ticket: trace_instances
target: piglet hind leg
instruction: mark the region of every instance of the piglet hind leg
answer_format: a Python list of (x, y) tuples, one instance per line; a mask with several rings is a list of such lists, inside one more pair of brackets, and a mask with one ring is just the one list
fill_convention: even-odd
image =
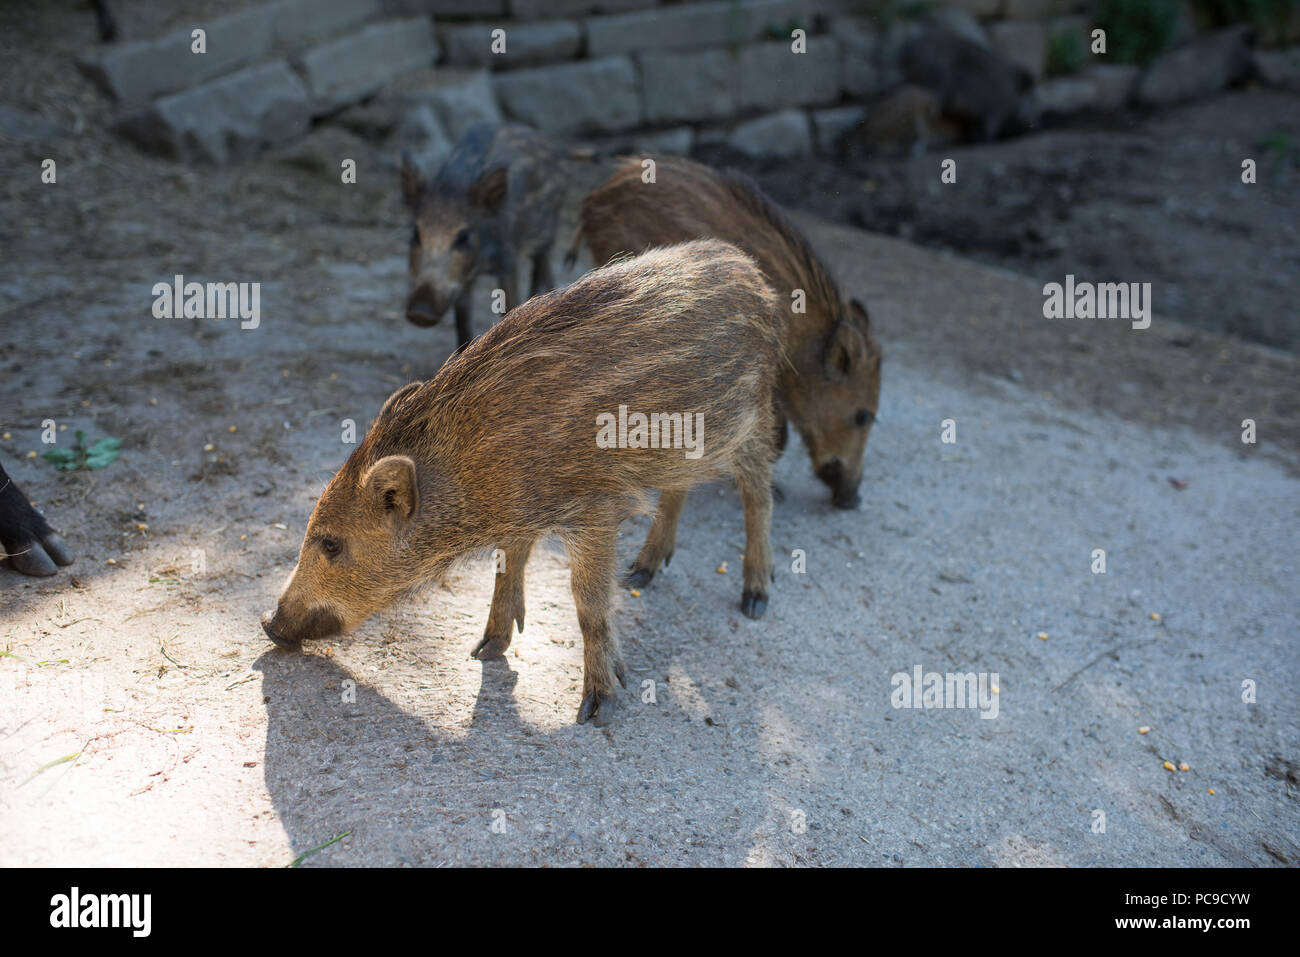
[(743, 506), (746, 530), (746, 543), (743, 571), (743, 592), (740, 606), (743, 613), (754, 620), (763, 616), (768, 603), (768, 585), (775, 578), (770, 541), (770, 523), (772, 508), (772, 494), (770, 480), (771, 467), (767, 456), (760, 453), (746, 456), (737, 462), (737, 479)]
[(624, 586), (641, 587), (648, 584), (661, 566), (667, 566), (673, 554), (678, 523), (687, 495), (686, 490), (665, 490), (660, 493), (658, 505), (650, 531), (644, 544), (629, 570), (621, 579)]
[(471, 656), (481, 661), (502, 656), (511, 644), (513, 629), (517, 624), (520, 634), (524, 629), (525, 620), (524, 587), (525, 567), (534, 542), (530, 540), (504, 549), (504, 567), (497, 571), (491, 608), (483, 639), (472, 649)]
[(610, 603), (613, 584), (617, 522), (590, 528), (564, 536), (571, 563), (571, 584), (584, 644), (584, 692), (577, 719), (580, 724), (590, 720), (599, 728), (614, 721), (617, 705), (615, 681), (626, 687), (625, 670), (613, 629)]
[(552, 289), (555, 285), (551, 262), (551, 245), (547, 244), (535, 252), (532, 259), (532, 278), (529, 296), (534, 296)]

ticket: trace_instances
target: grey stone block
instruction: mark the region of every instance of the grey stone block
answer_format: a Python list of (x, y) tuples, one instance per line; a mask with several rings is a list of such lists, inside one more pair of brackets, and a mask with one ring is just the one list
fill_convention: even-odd
[(311, 100), (307, 89), (295, 73), (281, 60), (242, 70), (186, 91), (161, 98), (147, 108), (123, 119), (117, 126), (122, 133), (143, 148), (186, 161), (202, 161), (221, 164), (253, 156), (264, 147), (286, 142), (308, 131), (311, 118)]
[(1024, 68), (1037, 80), (1043, 76), (1046, 62), (1047, 32), (1045, 24), (1038, 21), (1004, 21), (990, 26), (989, 33), (993, 49), (1006, 59)]
[(856, 127), (866, 117), (867, 109), (860, 106), (843, 106), (813, 111), (810, 115), (813, 129), (814, 144), (818, 154), (825, 156), (834, 156), (836, 143), (845, 132)]
[(1096, 83), (1084, 76), (1068, 76), (1046, 79), (1037, 86), (1036, 93), (1041, 112), (1062, 115), (1077, 112), (1095, 107), (1098, 92)]
[(1130, 101), (1140, 70), (1135, 66), (1127, 64), (1098, 64), (1086, 68), (1081, 74), (1093, 82), (1095, 89), (1094, 105), (1096, 109), (1110, 111), (1121, 110)]
[(1250, 26), (1242, 25), (1205, 36), (1160, 55), (1149, 67), (1138, 83), (1136, 94), (1138, 101), (1148, 105), (1165, 105), (1217, 93), (1245, 75), (1251, 69)]
[(610, 132), (636, 127), (642, 122), (641, 108), (636, 71), (629, 57), (621, 56), (538, 68), (529, 68), (497, 74), (493, 77), (494, 86), (504, 111), (510, 118), (531, 124), (547, 131), (571, 134)]
[(658, 5), (659, 0), (508, 0), (509, 13), (517, 19), (528, 20), (551, 18), (564, 18), (598, 13), (611, 14), (647, 9)]
[(847, 95), (858, 98), (869, 98), (882, 90), (884, 86), (880, 65), (880, 36), (869, 26), (868, 21), (855, 18), (845, 18), (834, 22), (833, 33), (839, 45), (841, 62), (841, 87)]
[(959, 7), (937, 7), (924, 17), (927, 24), (965, 38), (986, 48), (990, 48), (990, 41), (987, 34), (972, 13)]
[(415, 75), (411, 83), (402, 87), (401, 100), (405, 108), (427, 103), (431, 108), (453, 143), (462, 138), (470, 126), (480, 122), (503, 123), (505, 118), (499, 105), (490, 74), (484, 70), (457, 70), (441, 68)]
[(727, 144), (749, 157), (788, 159), (812, 156), (812, 136), (808, 117), (801, 109), (785, 110), (749, 121), (738, 126), (732, 132)]
[(632, 141), (634, 150), (646, 153), (664, 155), (689, 156), (694, 140), (693, 129), (687, 125), (670, 129), (638, 133), (634, 136)]
[(805, 53), (793, 53), (790, 44), (782, 41), (754, 44), (741, 48), (735, 80), (737, 105), (742, 110), (760, 109), (771, 110), (796, 106), (824, 105), (834, 103), (839, 97), (841, 78), (840, 51), (836, 41), (829, 37), (808, 37)]
[[(546, 20), (533, 23), (482, 23), (448, 26), (440, 30), (445, 60), (448, 64), (458, 66), (484, 66), (495, 70), (575, 58), (581, 48), (582, 36), (578, 23), (566, 20)], [(492, 53), (493, 33), (496, 29), (504, 29), (505, 49), (504, 53)]]
[(297, 58), (296, 64), (314, 98), (316, 112), (325, 113), (368, 96), (401, 73), (431, 64), (437, 55), (432, 22), (424, 17), (371, 24), (347, 36), (312, 48)]
[(255, 7), (204, 24), (206, 53), (192, 53), (192, 29), (182, 29), (157, 39), (120, 45), (78, 61), (78, 67), (102, 90), (126, 106), (139, 105), (152, 98), (197, 85), (270, 55), (273, 41), (273, 7)]
[(271, 16), (273, 41), (280, 50), (291, 51), (299, 49), (309, 41), (350, 28), (380, 16), (385, 12), (382, 0), (280, 0), (268, 6)]
[(1254, 55), (1254, 68), (1256, 74), (1265, 85), (1300, 93), (1300, 46), (1272, 51), (1256, 51)]
[(780, 31), (783, 39), (787, 27), (792, 20), (806, 30), (810, 28), (813, 15), (825, 5), (812, 0), (719, 0), (719, 2), (687, 3), (621, 15), (588, 18), (585, 22), (589, 55), (594, 56), (641, 51), (685, 50), (712, 47), (733, 47), (763, 38), (775, 39), (767, 34), (769, 28)]
[(736, 111), (733, 77), (739, 69), (738, 59), (723, 49), (687, 53), (646, 53), (639, 56), (641, 91), (644, 107), (644, 118), (647, 123), (667, 123), (728, 118)]

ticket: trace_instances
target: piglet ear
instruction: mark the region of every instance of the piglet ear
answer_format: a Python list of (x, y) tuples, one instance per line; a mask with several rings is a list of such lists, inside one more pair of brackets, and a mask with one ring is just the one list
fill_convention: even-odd
[(865, 337), (853, 324), (846, 322), (838, 322), (827, 343), (823, 371), (824, 378), (831, 382), (841, 382), (866, 360), (868, 349)]
[(404, 151), (401, 158), (400, 177), (403, 198), (408, 207), (415, 210), (424, 187), (424, 178), (409, 152)]
[(869, 315), (866, 308), (860, 300), (854, 298), (850, 300), (850, 316), (854, 323), (856, 323), (860, 330), (867, 330), (870, 326)]
[(473, 184), (470, 191), (470, 198), (473, 203), (491, 213), (496, 213), (505, 202), (507, 194), (507, 168), (499, 167), (489, 171)]
[(392, 455), (380, 459), (369, 468), (361, 480), (374, 507), (398, 527), (404, 526), (415, 514), (418, 504), (418, 491), (415, 462), (408, 456)]

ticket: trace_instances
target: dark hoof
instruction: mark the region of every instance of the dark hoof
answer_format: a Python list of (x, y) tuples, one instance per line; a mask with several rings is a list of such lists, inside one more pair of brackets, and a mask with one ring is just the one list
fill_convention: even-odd
[(62, 567), (73, 563), (74, 557), (68, 544), (62, 536), (56, 533), (52, 533), (44, 537), (43, 542), (45, 551), (54, 562)]
[(442, 319), (441, 315), (436, 316), (431, 313), (417, 310), (408, 310), (406, 314), (408, 321), (417, 326), (422, 327), (432, 327), (438, 325)]
[(57, 570), (55, 563), (37, 541), (32, 541), (10, 553), (10, 562), (14, 569), (23, 574), (35, 577), (45, 577), (53, 575)]
[(774, 482), (771, 485), (771, 496), (774, 503), (783, 503), (785, 499), (785, 494), (782, 488)]
[(857, 490), (855, 489), (845, 493), (836, 493), (831, 500), (835, 508), (845, 510), (852, 510), (857, 508), (860, 503), (860, 496)]
[(597, 691), (593, 691), (583, 698), (578, 714), (578, 723), (583, 724), (590, 720), (597, 727), (605, 727), (613, 722), (617, 714), (617, 703), (613, 693), (605, 694)]
[(740, 607), (743, 613), (752, 619), (761, 618), (765, 612), (768, 602), (766, 593), (745, 590), (743, 594)]
[(502, 657), (511, 644), (511, 638), (508, 636), (504, 638), (485, 635), (481, 641), (475, 646), (471, 653), (471, 657), (480, 660), (487, 660)]
[(653, 570), (633, 567), (621, 577), (621, 581), (624, 586), (634, 588), (639, 588), (649, 584), (654, 577), (655, 573)]

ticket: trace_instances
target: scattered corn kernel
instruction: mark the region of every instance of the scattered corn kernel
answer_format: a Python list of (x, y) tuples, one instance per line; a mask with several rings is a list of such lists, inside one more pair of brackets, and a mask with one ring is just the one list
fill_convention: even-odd
[(34, 451), (29, 451), (26, 457), (30, 459), (33, 459), (37, 457), (37, 453), (33, 450)]
[(1190, 771), (1190, 767), (1188, 763), (1184, 762), (1180, 762), (1178, 766), (1178, 771)]
[(993, 686), (990, 690), (995, 694), (1000, 694), (1000, 686)]
[(1150, 726), (1141, 726), (1137, 729), (1139, 734), (1144, 735), (1150, 732)]
[(1152, 612), (1149, 619), (1159, 621), (1160, 617), (1159, 613)]
[(641, 592), (636, 589), (631, 589), (631, 595), (634, 597), (641, 597)]
[(1046, 632), (1039, 632), (1036, 637), (1040, 640), (1047, 641), (1049, 636)]
[(1208, 790), (1208, 794), (1213, 795), (1216, 793), (1214, 789), (1213, 788), (1209, 788)]
[(232, 425), (228, 427), (228, 432), (233, 433), (237, 432), (237, 426), (233, 425)]
[(240, 537), (239, 541), (244, 541), (248, 538), (246, 534), (241, 534)]
[(116, 561), (111, 558), (106, 560), (106, 564), (112, 565), (116, 565)]
[(1172, 772), (1176, 770), (1175, 766), (1169, 761), (1163, 762), (1163, 767), (1167, 770)]
[(12, 437), (11, 433), (5, 432), (0, 438), (3, 438), (5, 440), (10, 440)]
[(138, 531), (144, 531), (148, 529), (147, 523), (136, 523), (136, 527)]
[(718, 574), (727, 574), (727, 562), (723, 561), (716, 570)]
[(214, 451), (215, 447), (213, 443), (209, 443), (204, 446), (203, 450), (206, 452)]

